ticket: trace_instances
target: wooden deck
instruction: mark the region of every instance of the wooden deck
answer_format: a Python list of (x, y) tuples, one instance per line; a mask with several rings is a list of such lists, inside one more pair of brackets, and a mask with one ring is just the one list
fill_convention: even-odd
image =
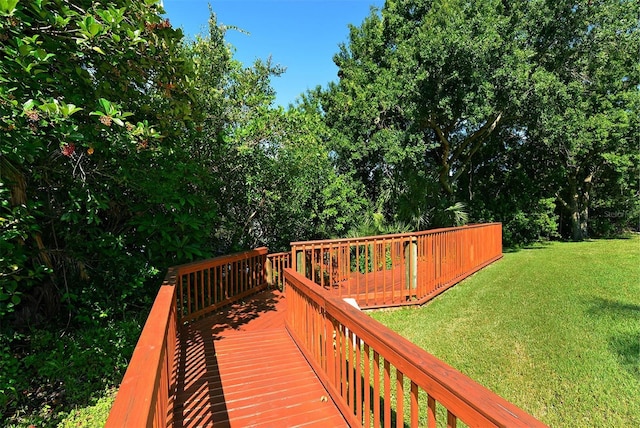
[(282, 293), (276, 291), (265, 291), (232, 306), (226, 310), (189, 325), (180, 332), (177, 348), (178, 372), (173, 421), (175, 427), (336, 427), (347, 426), (345, 420), (284, 327), (284, 313), (287, 304)]
[(331, 287), (325, 284), (324, 288), (331, 291), (337, 296), (354, 298), (361, 308), (375, 307), (398, 304), (399, 301), (406, 300), (411, 291), (406, 289), (405, 269), (404, 265), (391, 270), (377, 271), (364, 274), (354, 272), (347, 280), (335, 283)]

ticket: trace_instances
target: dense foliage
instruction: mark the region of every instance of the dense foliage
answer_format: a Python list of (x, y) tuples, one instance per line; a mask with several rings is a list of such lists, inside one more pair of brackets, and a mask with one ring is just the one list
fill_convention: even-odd
[[(368, 198), (382, 216), (421, 227), (452, 223), (445, 208), (465, 207), (472, 221), (498, 220), (504, 222), (506, 242), (516, 244), (562, 234), (577, 240), (638, 225), (640, 209), (637, 192), (639, 187), (638, 112), (640, 73), (637, 57), (640, 40), (637, 1), (562, 2), (539, 0), (526, 2), (435, 0), (388, 0), (381, 11), (374, 10), (359, 27), (352, 25), (350, 36), (334, 59), (339, 68), (339, 80), (320, 95), (328, 126), (344, 137), (331, 142), (339, 166), (366, 184)], [(590, 211), (597, 215), (596, 221), (590, 221)]]
[[(270, 79), (286, 70), (266, 59), (247, 66), (238, 62), (212, 12), (208, 33), (188, 42), (163, 16), (157, 0), (0, 0), (0, 414), (17, 418), (26, 401), (56, 402), (53, 407), (88, 402), (94, 389), (83, 393), (79, 381), (93, 383), (100, 392), (116, 384), (164, 268), (191, 260), (262, 245), (276, 251), (287, 249), (289, 241), (379, 233), (492, 220), (503, 221), (506, 243), (518, 245), (545, 238), (612, 234), (638, 225), (640, 68), (636, 57), (640, 46), (637, 2), (605, 0), (578, 4), (540, 0), (525, 2), (439, 0), (390, 0), (355, 27), (335, 57), (339, 81), (306, 93), (290, 108), (275, 107)], [(65, 362), (77, 367), (72, 380)], [(46, 418), (56, 418), (52, 406)]]
[[(190, 66), (183, 58), (180, 47), (181, 34), (159, 15), (155, 2), (124, 1), (104, 2), (80, 1), (26, 1), (4, 0), (0, 2), (0, 141), (0, 339), (2, 367), (0, 374), (0, 412), (13, 407), (28, 391), (29, 384), (56, 385), (63, 377), (68, 359), (55, 366), (24, 358), (15, 363), (33, 345), (35, 349), (63, 343), (56, 325), (63, 314), (66, 327), (89, 326), (151, 299), (143, 286), (146, 280), (155, 276), (167, 255), (175, 255), (182, 238), (197, 239), (193, 234), (179, 232), (180, 221), (173, 234), (153, 227), (154, 219), (179, 221), (179, 196), (189, 184), (170, 173), (170, 166), (180, 160), (179, 139), (175, 138), (191, 115), (186, 79)], [(52, 341), (38, 342), (34, 328), (47, 322), (53, 333)], [(166, 195), (158, 181), (174, 189)], [(109, 368), (122, 370), (122, 362)], [(161, 247), (163, 254), (152, 252)]]

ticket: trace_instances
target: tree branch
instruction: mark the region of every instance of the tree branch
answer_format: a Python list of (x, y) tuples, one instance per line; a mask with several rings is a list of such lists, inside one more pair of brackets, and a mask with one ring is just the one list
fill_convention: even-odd
[(568, 203), (562, 198), (558, 192), (556, 192), (555, 196), (558, 201), (565, 209), (570, 211), (571, 209)]
[[(503, 114), (504, 113), (500, 112), (492, 120), (488, 120), (485, 124), (464, 141), (455, 151), (451, 159), (451, 163), (455, 162), (470, 145), (475, 142), (476, 146), (480, 145), (484, 140), (484, 138), (491, 134), (495, 129), (502, 118)], [(474, 153), (477, 149), (472, 148), (472, 150)]]

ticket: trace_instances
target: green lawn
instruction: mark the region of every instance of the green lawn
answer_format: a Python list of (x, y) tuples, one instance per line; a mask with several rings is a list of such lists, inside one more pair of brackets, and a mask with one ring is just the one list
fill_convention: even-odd
[(566, 427), (640, 427), (640, 238), (605, 240), (577, 243), (556, 243), (506, 254), (504, 258), (456, 286), (423, 307), (371, 312), (371, 316), (472, 378), (551, 426)]

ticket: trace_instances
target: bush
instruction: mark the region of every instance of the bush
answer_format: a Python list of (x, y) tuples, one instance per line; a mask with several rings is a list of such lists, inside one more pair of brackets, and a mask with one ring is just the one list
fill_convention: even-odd
[[(10, 338), (0, 335), (0, 384), (5, 392), (0, 395), (0, 413), (9, 423), (18, 424), (29, 423), (41, 426), (54, 426), (75, 409), (90, 406), (103, 413), (105, 392), (118, 386), (127, 366), (140, 333), (143, 319), (147, 315), (146, 311), (124, 321), (103, 320), (73, 331), (57, 330), (52, 328), (32, 330), (28, 336)], [(79, 418), (83, 413), (76, 413), (67, 422)]]
[(547, 240), (559, 236), (557, 232), (558, 228), (558, 215), (554, 213), (555, 207), (555, 202), (554, 198), (548, 198), (546, 199), (541, 199), (533, 206), (528, 210), (524, 210), (520, 209), (504, 221), (503, 226), (503, 240), (506, 246), (526, 245), (543, 240)]

